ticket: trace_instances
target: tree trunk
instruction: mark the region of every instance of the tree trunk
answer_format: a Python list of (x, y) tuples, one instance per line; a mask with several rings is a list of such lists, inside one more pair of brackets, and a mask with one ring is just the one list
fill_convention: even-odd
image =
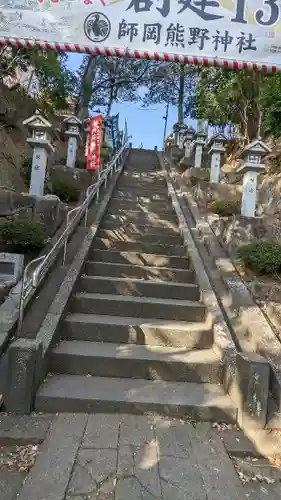
[(115, 82), (113, 82), (110, 88), (110, 92), (109, 99), (107, 106), (106, 116), (109, 117), (111, 112), (111, 110), (114, 100), (114, 88)]
[(92, 95), (88, 92), (85, 84), (88, 80), (92, 84), (94, 76), (96, 69), (96, 57), (90, 56), (82, 79), (80, 91), (75, 110), (76, 115), (81, 121), (88, 117), (89, 113), (89, 106), (91, 99)]
[(185, 70), (184, 65), (180, 65), (180, 69), (179, 86), (178, 105), (178, 123), (183, 123), (184, 118), (183, 113), (183, 108), (184, 92), (185, 74)]

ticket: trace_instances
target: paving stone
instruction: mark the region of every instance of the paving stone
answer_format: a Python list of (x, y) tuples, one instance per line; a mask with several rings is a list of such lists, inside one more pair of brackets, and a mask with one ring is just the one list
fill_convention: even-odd
[(126, 415), (121, 417), (120, 424), (120, 445), (131, 445), (140, 446), (146, 442), (150, 443), (149, 442), (155, 438), (154, 429), (154, 424), (153, 417), (143, 416)]
[(157, 499), (162, 500), (162, 496), (156, 496), (149, 491), (146, 486), (140, 483), (137, 478), (133, 477), (129, 477), (117, 482), (115, 497), (115, 500), (155, 500)]
[(155, 428), (156, 436), (158, 443), (160, 452), (160, 456), (172, 456), (181, 458), (190, 457), (191, 443), (189, 435), (189, 430), (193, 425), (184, 423), (166, 420), (163, 419), (156, 423)]
[(163, 500), (200, 500), (206, 499), (206, 495), (198, 466), (192, 456), (184, 458), (173, 457), (169, 456), (170, 457), (161, 457), (159, 464), (160, 476), (163, 496)]
[[(146, 450), (137, 450), (134, 446), (120, 448), (118, 464), (118, 479), (116, 489), (116, 500), (125, 500), (134, 499), (139, 500), (157, 498), (161, 498), (161, 492), (160, 481), (158, 476), (157, 461), (151, 457), (148, 459), (150, 453)], [(145, 458), (145, 452), (147, 455)]]
[(20, 472), (0, 472), (0, 496), (1, 500), (14, 500), (18, 492), (21, 487), (25, 477), (25, 474)]
[(117, 448), (119, 431), (120, 416), (116, 415), (111, 415), (97, 414), (95, 415), (90, 415), (83, 440), (82, 445), (83, 448), (93, 448), (97, 449), (110, 448)]
[(67, 488), (77, 452), (82, 440), (87, 421), (87, 415), (83, 414), (64, 414), (56, 416), (51, 426), (50, 431), (41, 447), (40, 453), (37, 458), (36, 462), (19, 493), (17, 500), (63, 500)]
[(114, 489), (116, 480), (117, 466), (117, 450), (109, 449), (94, 450), (86, 449), (81, 449), (78, 454), (72, 477), (69, 484), (68, 495), (92, 495), (93, 500), (97, 497), (101, 498), (101, 494), (106, 495), (110, 498), (114, 498)]
[[(131, 496), (127, 498), (135, 498), (136, 491), (137, 493), (136, 499), (161, 497), (161, 488), (159, 476), (158, 464), (159, 458), (157, 442), (155, 440), (151, 442), (144, 444), (140, 447), (130, 446), (126, 446), (120, 447), (118, 455), (118, 465), (117, 474), (118, 480), (116, 490), (116, 498), (122, 498), (121, 493), (123, 490), (130, 491)], [(130, 479), (133, 481), (128, 481)]]
[(44, 439), (54, 417), (53, 415), (34, 415), (16, 416), (6, 415), (0, 417), (0, 445), (18, 444), (16, 445), (36, 444), (41, 443)]
[(233, 464), (226, 452), (223, 444), (217, 432), (213, 429), (208, 428), (205, 424), (198, 424), (196, 428), (190, 429), (190, 433), (192, 448), (192, 454), (193, 460), (197, 462), (200, 473), (207, 495), (208, 500), (225, 500), (226, 497), (229, 500), (240, 500), (243, 495), (243, 487), (237, 475)]

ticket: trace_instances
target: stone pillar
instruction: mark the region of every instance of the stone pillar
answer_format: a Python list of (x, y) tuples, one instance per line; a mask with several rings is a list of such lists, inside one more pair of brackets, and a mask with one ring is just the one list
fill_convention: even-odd
[(78, 143), (81, 139), (80, 130), (82, 123), (76, 116), (68, 116), (63, 122), (63, 129), (65, 134), (68, 138), (68, 142), (67, 157), (66, 166), (70, 168), (75, 168), (76, 158), (77, 153)]
[(31, 137), (27, 137), (27, 142), (33, 149), (33, 153), (31, 177), (29, 192), (31, 195), (40, 196), (44, 196), (44, 187), (48, 154), (54, 152), (54, 148), (51, 143), (51, 139), (49, 131), (52, 126), (38, 111), (33, 116), (23, 121), (23, 125), (26, 126), (31, 133)]
[(227, 140), (225, 136), (221, 134), (219, 134), (213, 137), (212, 137), (209, 143), (209, 152), (211, 155), (211, 163), (210, 182), (215, 183), (219, 183), (220, 178), (221, 156), (225, 151), (224, 142)]
[(195, 149), (195, 156), (194, 167), (197, 168), (201, 168), (202, 162), (203, 151), (203, 147), (202, 143), (198, 143), (196, 140)]
[(196, 135), (195, 138), (195, 146), (194, 144), (195, 150), (195, 156), (194, 167), (197, 168), (201, 168), (202, 165), (203, 149), (205, 145), (207, 137), (205, 130), (199, 130)]
[(246, 171), (243, 178), (243, 189), (242, 198), (241, 211), (241, 215), (247, 217), (255, 217), (256, 206), (257, 194), (257, 183), (258, 171)]
[(271, 152), (270, 148), (264, 143), (261, 140), (257, 139), (244, 148), (240, 155), (242, 161), (242, 165), (236, 172), (244, 174), (243, 181), (243, 188), (241, 210), (241, 215), (250, 218), (255, 217), (257, 194), (257, 176), (265, 170), (265, 166), (261, 162), (265, 155)]
[(66, 165), (70, 168), (75, 168), (76, 159), (78, 143), (77, 137), (71, 136), (68, 140), (67, 159)]
[(35, 147), (33, 151), (32, 168), (30, 186), (29, 190), (29, 194), (37, 196), (44, 196), (44, 187), (46, 170), (48, 155), (46, 150), (40, 147)]
[(188, 128), (185, 133), (184, 140), (185, 154), (185, 158), (190, 158), (192, 149), (192, 143), (194, 138), (195, 132), (196, 131), (192, 128)]

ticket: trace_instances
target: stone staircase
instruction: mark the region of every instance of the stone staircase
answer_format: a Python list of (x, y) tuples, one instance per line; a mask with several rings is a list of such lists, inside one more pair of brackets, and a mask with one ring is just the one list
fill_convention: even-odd
[(180, 234), (176, 216), (167, 192), (166, 184), (155, 153), (144, 151), (131, 152), (128, 164), (120, 178), (97, 236), (94, 241), (77, 288), (70, 301), (68, 313), (61, 323), (60, 332), (61, 341), (53, 350), (50, 356), (50, 373), (37, 393), (35, 408), (38, 412), (111, 412), (141, 413), (154, 412), (176, 416), (188, 416), (199, 419), (231, 421), (237, 416), (231, 400), (223, 391), (224, 362), (213, 349), (213, 333), (212, 322), (204, 306), (200, 301), (200, 291)]

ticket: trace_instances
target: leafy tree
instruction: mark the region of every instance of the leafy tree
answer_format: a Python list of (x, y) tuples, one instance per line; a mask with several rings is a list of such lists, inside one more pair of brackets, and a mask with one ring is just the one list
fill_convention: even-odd
[(6, 77), (11, 77), (15, 80), (13, 87), (16, 88), (19, 84), (19, 74), (30, 74), (36, 81), (37, 90), (34, 96), (38, 103), (39, 108), (46, 111), (52, 111), (55, 109), (66, 107), (69, 95), (73, 93), (76, 83), (76, 78), (74, 74), (66, 68), (67, 56), (50, 51), (39, 50), (18, 49), (13, 47), (5, 46), (0, 49), (0, 77), (2, 80)]
[(126, 101), (137, 101), (140, 99), (139, 92), (139, 88), (147, 82), (147, 74), (152, 62), (126, 58), (106, 57), (96, 56), (85, 58), (80, 69), (81, 88), (79, 93), (76, 111), (78, 115), (83, 118), (87, 115), (88, 109), (97, 106), (106, 106), (106, 115), (109, 115), (113, 104), (118, 99)]
[(269, 75), (266, 79), (266, 85), (264, 90), (262, 102), (263, 102), (264, 116), (264, 129), (266, 133), (271, 135), (276, 138), (281, 136), (281, 74), (275, 74), (273, 75)]
[(195, 67), (174, 63), (154, 63), (149, 72), (148, 89), (144, 97), (143, 102), (144, 106), (148, 106), (153, 104), (162, 103), (168, 104), (172, 106), (177, 106), (178, 110), (178, 122), (182, 123), (184, 118), (185, 100), (189, 94), (195, 92), (196, 78), (197, 70)]
[(207, 119), (213, 125), (223, 125), (232, 124), (236, 127), (241, 138), (247, 141), (254, 139), (262, 133), (264, 92), (268, 85), (266, 77), (261, 73), (251, 73), (244, 71), (233, 71), (224, 69), (212, 68), (201, 69), (198, 75), (196, 90), (187, 103), (186, 112), (189, 116), (194, 117)]

